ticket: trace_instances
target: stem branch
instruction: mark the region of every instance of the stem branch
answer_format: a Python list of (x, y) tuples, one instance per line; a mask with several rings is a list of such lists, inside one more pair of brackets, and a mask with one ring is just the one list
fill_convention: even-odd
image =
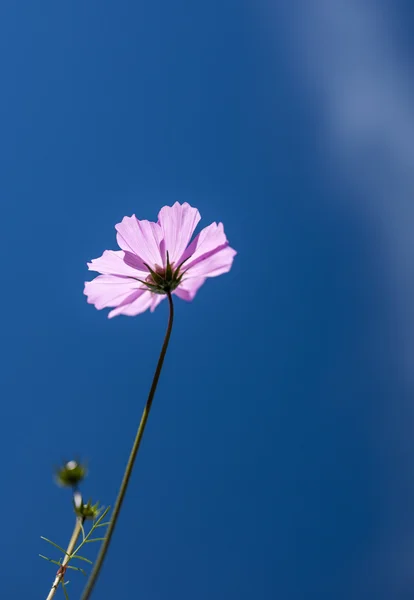
[(47, 600), (52, 600), (58, 588), (64, 577), (65, 567), (68, 563), (73, 553), (79, 536), (82, 529), (83, 523), (82, 517), (77, 517), (74, 529), (71, 538), (67, 547), (66, 553), (63, 559), (62, 564), (56, 576), (50, 591), (46, 599)]

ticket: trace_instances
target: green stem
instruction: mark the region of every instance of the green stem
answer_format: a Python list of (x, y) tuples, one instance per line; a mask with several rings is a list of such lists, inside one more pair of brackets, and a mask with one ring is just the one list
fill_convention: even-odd
[(46, 600), (52, 600), (59, 586), (62, 582), (64, 577), (64, 569), (69, 562), (71, 558), (83, 525), (83, 520), (81, 517), (77, 517), (76, 520), (74, 530), (66, 551), (65, 555), (62, 561), (62, 565), (57, 574), (55, 578), (54, 582), (48, 595)]
[(145, 429), (160, 375), (168, 346), (173, 325), (174, 309), (171, 293), (169, 292), (167, 296), (169, 304), (169, 320), (164, 340), (148, 397), (131, 451), (125, 471), (114, 507), (111, 519), (104, 542), (103, 542), (95, 564), (83, 593), (81, 600), (87, 600), (89, 599), (100, 572), (114, 531), (133, 469), (134, 464), (140, 445)]

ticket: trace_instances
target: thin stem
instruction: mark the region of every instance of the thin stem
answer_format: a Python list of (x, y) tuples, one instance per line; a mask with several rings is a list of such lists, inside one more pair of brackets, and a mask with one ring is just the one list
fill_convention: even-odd
[(52, 600), (59, 586), (63, 580), (64, 576), (65, 567), (68, 563), (71, 558), (83, 525), (83, 520), (81, 516), (76, 518), (75, 526), (64, 557), (60, 568), (56, 576), (50, 591), (46, 599), (47, 600)]
[(132, 472), (134, 464), (141, 442), (152, 404), (168, 346), (172, 329), (174, 316), (174, 309), (172, 297), (169, 291), (167, 294), (169, 305), (169, 317), (167, 329), (150, 390), (146, 404), (143, 411), (137, 433), (131, 451), (125, 471), (114, 507), (112, 515), (105, 539), (102, 544), (95, 564), (83, 593), (81, 600), (87, 600), (89, 599), (100, 572), (116, 525)]

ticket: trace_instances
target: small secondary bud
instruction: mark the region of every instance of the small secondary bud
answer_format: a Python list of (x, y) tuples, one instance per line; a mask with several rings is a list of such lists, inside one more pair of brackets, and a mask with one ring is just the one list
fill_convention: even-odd
[(93, 506), (90, 499), (87, 504), (82, 503), (82, 499), (79, 493), (80, 498), (80, 502), (77, 507), (77, 501), (74, 494), (74, 499), (75, 513), (80, 517), (84, 519), (93, 520), (97, 518), (102, 511), (102, 507), (100, 507), (98, 502)]

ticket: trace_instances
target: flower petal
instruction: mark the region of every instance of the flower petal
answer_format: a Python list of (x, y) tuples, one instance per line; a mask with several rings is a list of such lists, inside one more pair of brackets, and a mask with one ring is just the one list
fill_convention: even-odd
[(169, 259), (171, 263), (178, 263), (190, 241), (196, 227), (201, 217), (199, 211), (186, 203), (181, 204), (177, 202), (172, 206), (164, 206), (160, 211), (158, 217), (158, 222), (161, 227), (165, 244), (165, 250), (169, 252)]
[(213, 222), (212, 224), (202, 230), (194, 239), (185, 251), (179, 262), (188, 259), (183, 268), (186, 269), (188, 268), (207, 255), (228, 244), (224, 231), (223, 224)]
[(88, 303), (93, 304), (98, 310), (108, 307), (117, 307), (128, 298), (132, 297), (133, 300), (143, 293), (142, 284), (135, 280), (125, 277), (120, 277), (112, 275), (100, 275), (93, 280), (85, 283), (84, 292), (88, 299)]
[(123, 259), (125, 264), (132, 268), (133, 270), (138, 271), (145, 277), (147, 277), (149, 273), (148, 269), (145, 265), (140, 257), (133, 253), (125, 250)]
[(106, 274), (126, 276), (137, 278), (144, 278), (148, 276), (148, 271), (140, 259), (135, 255), (121, 251), (116, 251), (106, 250), (101, 257), (92, 260), (88, 265), (89, 270), (98, 272), (102, 274)]
[(192, 278), (190, 279), (185, 279), (181, 282), (179, 286), (174, 292), (178, 297), (184, 300), (189, 301), (193, 300), (198, 290), (204, 283), (206, 279), (204, 278)]
[(152, 301), (150, 309), (151, 312), (155, 312), (154, 311), (159, 304), (166, 298), (166, 295), (158, 294), (152, 294)]
[(153, 294), (147, 290), (142, 290), (141, 294), (130, 302), (125, 301), (120, 305), (108, 314), (108, 318), (112, 318), (118, 315), (135, 316), (146, 311), (150, 307), (152, 302), (152, 298)]
[(186, 270), (184, 277), (187, 278), (212, 277), (227, 273), (231, 268), (234, 257), (237, 253), (234, 249), (227, 245), (226, 246), (219, 248), (215, 251), (202, 257)]
[(155, 265), (162, 266), (164, 263), (163, 237), (162, 230), (159, 224), (145, 220), (138, 220), (134, 215), (131, 217), (124, 217), (121, 223), (117, 224), (115, 227), (117, 231), (117, 240), (118, 244), (122, 250), (133, 253), (154, 269)]

